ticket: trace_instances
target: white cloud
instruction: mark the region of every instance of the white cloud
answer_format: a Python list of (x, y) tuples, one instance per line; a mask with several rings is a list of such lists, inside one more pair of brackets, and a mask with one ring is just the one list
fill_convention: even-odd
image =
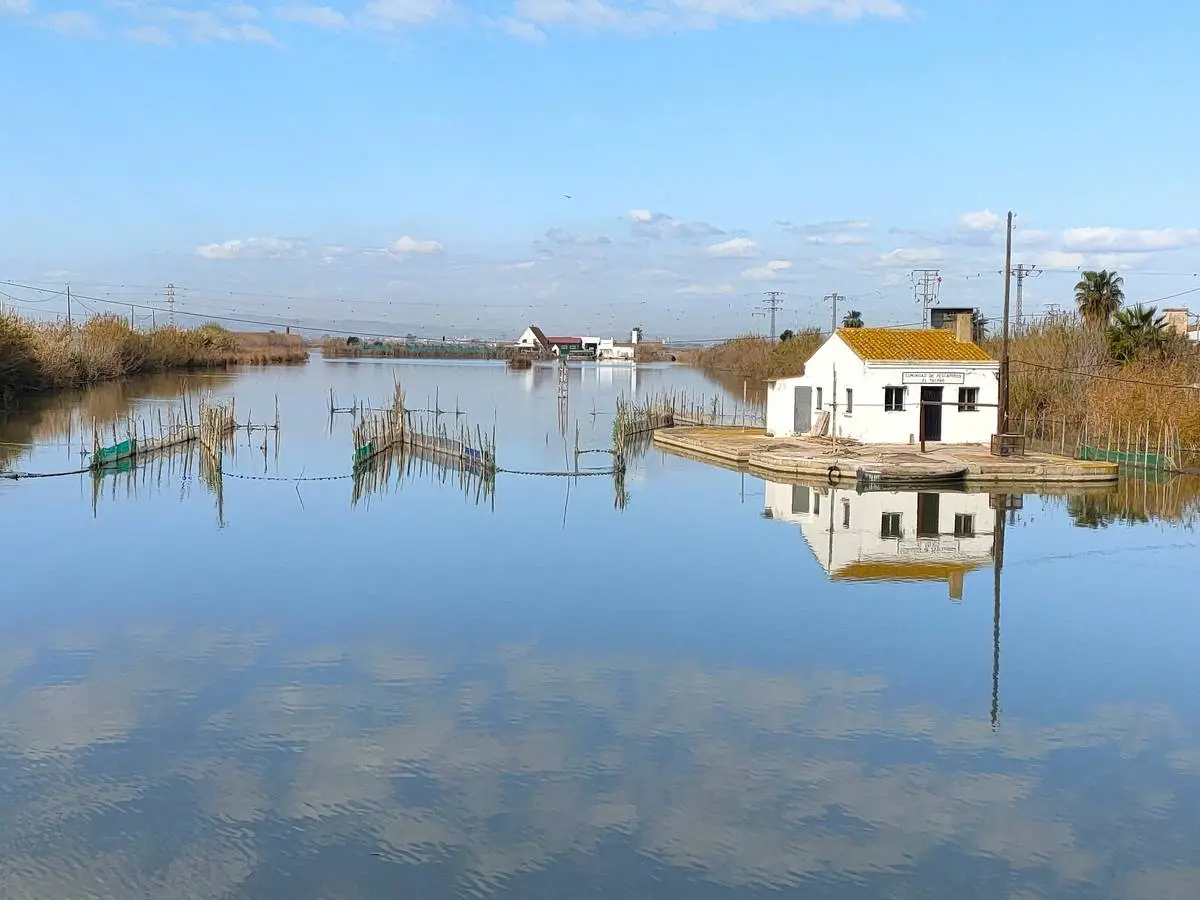
[(958, 230), (971, 233), (993, 233), (1000, 229), (1002, 222), (1001, 217), (989, 209), (970, 212), (959, 215), (956, 220), (956, 226)]
[(724, 22), (760, 22), (819, 17), (841, 20), (852, 20), (872, 17), (898, 19), (906, 17), (906, 7), (898, 0), (673, 0), (671, 4), (644, 3), (640, 5), (611, 5), (600, 0), (518, 0), (514, 12), (518, 20), (542, 25), (587, 31), (609, 30), (631, 32), (686, 28), (709, 29)]
[(786, 220), (775, 223), (793, 234), (818, 236), (835, 235), (840, 233), (869, 230), (871, 225), (870, 221), (853, 219), (827, 221), (818, 223), (798, 225)]
[(489, 24), (512, 37), (532, 43), (543, 43), (546, 39), (546, 33), (535, 24), (510, 17), (505, 17), (499, 20), (487, 20)]
[(794, 264), (788, 260), (770, 260), (765, 266), (745, 269), (741, 273), (741, 277), (748, 280), (771, 280), (777, 277), (782, 272), (790, 268)]
[(728, 240), (710, 245), (705, 252), (710, 256), (718, 258), (747, 258), (759, 255), (759, 246), (754, 240), (744, 237), (736, 237)]
[(262, 238), (235, 239), (217, 243), (202, 245), (196, 248), (196, 254), (202, 258), (210, 260), (255, 259), (269, 259), (300, 255), (300, 248), (296, 242), (283, 238)]
[(930, 264), (942, 261), (945, 257), (944, 252), (934, 246), (926, 248), (898, 248), (880, 256), (878, 261), (884, 265), (907, 264)]
[(41, 23), (47, 28), (65, 36), (74, 37), (97, 37), (100, 32), (99, 22), (92, 14), (81, 11), (67, 10), (53, 13), (45, 17)]
[(501, 266), (501, 270), (528, 270), (534, 268), (536, 265), (536, 261), (530, 260), (526, 260)]
[(1050, 238), (1050, 234), (1044, 231), (1033, 229), (1024, 229), (1018, 230), (1014, 229), (1013, 238), (1013, 244), (1017, 247), (1035, 247), (1046, 243)]
[(19, 16), (24, 16), (30, 14), (32, 10), (32, 6), (30, 0), (0, 0), (0, 13), (2, 13)]
[(361, 23), (365, 26), (382, 30), (388, 30), (400, 27), (427, 23), (436, 20), (451, 11), (452, 7), (450, 0), (371, 0), (364, 7), (360, 19)]
[(173, 43), (171, 36), (165, 29), (154, 25), (144, 25), (125, 29), (121, 33), (122, 37), (132, 42), (153, 45), (168, 46)]
[(393, 242), (389, 249), (392, 254), (403, 255), (425, 255), (441, 253), (444, 249), (441, 243), (435, 240), (427, 240), (417, 239), (405, 234)]
[[(209, 10), (196, 10), (166, 6), (162, 7), (147, 7), (165, 20), (180, 24), (192, 40), (198, 43), (221, 42), (234, 43), (239, 42), (275, 45), (276, 41), (270, 31), (262, 26), (243, 21), (235, 22), (225, 21)], [(240, 3), (227, 10), (232, 17), (244, 19)]]
[(870, 238), (857, 234), (840, 232), (828, 235), (814, 234), (806, 238), (807, 243), (815, 245), (844, 246), (865, 246), (871, 243)]
[(1136, 253), (1171, 250), (1200, 245), (1200, 229), (1194, 228), (1180, 229), (1174, 228), (1137, 230), (1109, 227), (1079, 227), (1065, 230), (1062, 234), (1062, 248), (1067, 251), (1102, 251), (1110, 253)]
[(711, 296), (732, 294), (735, 289), (733, 285), (728, 283), (711, 285), (690, 284), (675, 290), (675, 294), (686, 295)]
[(333, 31), (345, 29), (349, 24), (346, 16), (341, 12), (328, 6), (308, 4), (297, 4), (286, 6), (278, 6), (274, 8), (273, 13), (278, 18), (295, 23), (302, 24)]
[(717, 236), (725, 232), (705, 222), (681, 220), (667, 214), (646, 209), (632, 209), (625, 215), (631, 224), (631, 230), (635, 236), (656, 240), (666, 237), (687, 240)]

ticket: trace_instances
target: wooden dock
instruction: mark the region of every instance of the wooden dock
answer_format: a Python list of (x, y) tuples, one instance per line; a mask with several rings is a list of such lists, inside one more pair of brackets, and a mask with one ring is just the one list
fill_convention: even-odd
[(662, 450), (767, 477), (818, 479), (831, 483), (856, 483), (860, 469), (884, 477), (903, 477), (907, 483), (918, 484), (926, 473), (930, 481), (943, 480), (948, 469), (963, 469), (963, 483), (976, 485), (1109, 483), (1118, 481), (1118, 464), (1106, 461), (1080, 460), (1048, 453), (1029, 453), (1021, 457), (995, 457), (985, 445), (935, 444), (924, 454), (915, 445), (865, 445), (838, 439), (801, 437), (769, 438), (763, 429), (722, 427), (656, 429), (653, 442)]

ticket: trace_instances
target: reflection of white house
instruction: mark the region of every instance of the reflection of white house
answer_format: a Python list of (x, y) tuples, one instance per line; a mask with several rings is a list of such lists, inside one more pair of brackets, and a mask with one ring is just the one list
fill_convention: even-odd
[(765, 482), (765, 516), (797, 524), (815, 556), (832, 580), (926, 581), (946, 580), (952, 599), (961, 599), (964, 574), (992, 562), (994, 513), (987, 493), (871, 492)]
[(988, 443), (995, 430), (999, 364), (970, 339), (971, 321), (969, 315), (961, 317), (957, 331), (935, 329), (841, 328), (810, 357), (802, 377), (779, 379), (770, 386), (767, 396), (767, 430), (770, 435), (835, 434), (867, 443), (912, 443), (922, 439), (955, 443)]

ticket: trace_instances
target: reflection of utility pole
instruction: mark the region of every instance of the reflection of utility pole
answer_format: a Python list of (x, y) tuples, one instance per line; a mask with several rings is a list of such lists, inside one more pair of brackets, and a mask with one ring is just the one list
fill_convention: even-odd
[(768, 311), (770, 318), (770, 339), (773, 341), (776, 337), (776, 312), (782, 305), (782, 300), (780, 299), (783, 295), (782, 291), (773, 290), (763, 292), (767, 299), (763, 303), (764, 308)]
[(996, 730), (998, 726), (999, 706), (1000, 629), (1001, 605), (1001, 575), (1003, 566), (1006, 520), (1006, 509), (1009, 505), (1009, 494), (992, 494), (992, 503), (995, 508), (995, 516), (993, 536), (993, 569), (994, 581), (992, 686), (990, 719), (992, 729)]
[(1023, 314), (1023, 282), (1026, 277), (1035, 277), (1041, 274), (1042, 270), (1035, 265), (1031, 266), (1023, 264), (1019, 264), (1011, 270), (1016, 279), (1016, 295), (1015, 318), (1016, 323), (1019, 327), (1021, 323)]

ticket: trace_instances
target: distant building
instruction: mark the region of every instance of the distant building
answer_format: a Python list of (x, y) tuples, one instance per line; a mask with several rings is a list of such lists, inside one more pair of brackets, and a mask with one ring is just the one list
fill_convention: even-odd
[(633, 362), (636, 357), (636, 347), (632, 344), (616, 344), (613, 339), (602, 339), (597, 347), (596, 356), (597, 361), (604, 362)]
[(987, 493), (885, 492), (862, 492), (822, 487), (766, 482), (764, 516), (798, 525), (814, 556), (833, 581), (946, 581), (951, 600), (962, 600), (964, 575), (993, 562), (994, 514)]
[(540, 328), (531, 324), (524, 331), (515, 343), (514, 347), (521, 350), (532, 352), (551, 352), (551, 344)]
[(972, 323), (971, 340), (978, 343), (983, 341), (986, 337), (986, 327), (984, 321), (975, 318), (978, 311), (974, 308), (968, 307), (932, 307), (930, 311), (930, 328), (957, 331), (959, 316), (965, 314), (970, 316)]
[(865, 443), (914, 443), (919, 441), (987, 444), (995, 430), (998, 395), (999, 364), (970, 339), (971, 323), (967, 313), (959, 317), (959, 333), (936, 329), (842, 328), (829, 337), (806, 364), (803, 376), (776, 380), (768, 387), (766, 431), (774, 437), (835, 434)]
[(1175, 334), (1193, 341), (1200, 341), (1200, 325), (1192, 325), (1192, 318), (1189, 310), (1185, 307), (1164, 308), (1163, 313), (1167, 325)]

